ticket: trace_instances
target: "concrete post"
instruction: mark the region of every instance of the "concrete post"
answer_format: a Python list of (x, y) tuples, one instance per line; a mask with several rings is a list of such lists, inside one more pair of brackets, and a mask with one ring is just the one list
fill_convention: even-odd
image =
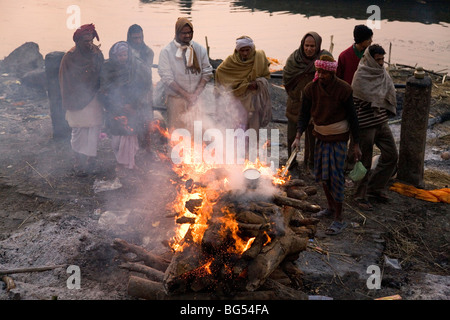
[(70, 139), (71, 133), (71, 129), (65, 119), (65, 112), (62, 107), (61, 96), (59, 81), (59, 71), (60, 63), (65, 52), (54, 51), (49, 53), (45, 56), (45, 69), (47, 80), (47, 94), (49, 99), (50, 111), (53, 129), (53, 139)]
[(413, 77), (407, 79), (405, 94), (405, 98), (402, 115), (398, 171), (397, 177), (399, 180), (419, 188), (423, 188), (424, 184), (423, 180), (425, 151), (429, 112), (431, 103), (431, 94), (432, 82), (430, 77), (426, 76), (422, 68), (418, 67), (415, 72)]

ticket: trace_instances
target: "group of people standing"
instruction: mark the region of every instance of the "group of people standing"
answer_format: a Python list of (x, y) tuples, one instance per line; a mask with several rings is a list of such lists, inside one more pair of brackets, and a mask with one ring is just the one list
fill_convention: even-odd
[(71, 138), (71, 145), (75, 155), (74, 171), (78, 175), (85, 175), (94, 169), (94, 164), (101, 132), (104, 126), (111, 137), (111, 143), (117, 162), (117, 170), (119, 175), (122, 171), (136, 168), (135, 157), (140, 144), (145, 145), (147, 125), (153, 119), (152, 102), (152, 75), (151, 68), (153, 63), (154, 53), (143, 41), (143, 29), (137, 25), (130, 26), (127, 36), (127, 41), (119, 41), (112, 46), (109, 51), (109, 59), (105, 60), (102, 52), (97, 45), (93, 45), (93, 38), (100, 40), (94, 24), (86, 24), (77, 29), (72, 37), (76, 45), (65, 53), (61, 61), (59, 76), (63, 109), (66, 109), (66, 120), (72, 129)]
[[(299, 150), (301, 136), (305, 135), (304, 169), (313, 171), (317, 182), (322, 183), (328, 204), (327, 208), (317, 213), (315, 217), (332, 216), (334, 221), (327, 230), (326, 234), (338, 234), (347, 226), (342, 217), (345, 183), (345, 168), (360, 160), (368, 170), (366, 176), (356, 183), (354, 200), (362, 210), (373, 210), (368, 196), (386, 200), (385, 188), (389, 179), (395, 171), (398, 157), (394, 139), (387, 123), (388, 117), (396, 113), (395, 85), (384, 67), (384, 48), (372, 43), (373, 31), (365, 25), (357, 25), (354, 29), (354, 43), (340, 54), (337, 62), (331, 53), (321, 48), (323, 38), (316, 32), (307, 32), (301, 40), (299, 48), (290, 55), (283, 70), (283, 83), (288, 96), (286, 104), (288, 155)], [(93, 39), (99, 37), (92, 23), (77, 29), (72, 37), (76, 45), (64, 55), (60, 68), (60, 83), (63, 107), (66, 111), (66, 118), (72, 130), (71, 145), (76, 157), (75, 168), (86, 171), (96, 156), (99, 136), (104, 125), (111, 138), (112, 146), (119, 169), (135, 169), (135, 156), (139, 148), (145, 147), (149, 122), (153, 119), (153, 101), (152, 70), (154, 53), (144, 42), (142, 28), (136, 24), (129, 28), (126, 41), (119, 41), (112, 46), (106, 62), (99, 47), (93, 44)], [(170, 131), (182, 127), (192, 132), (194, 120), (201, 115), (197, 105), (207, 84), (213, 77), (215, 98), (230, 96), (234, 110), (228, 110), (228, 102), (217, 114), (232, 121), (232, 128), (255, 129), (266, 126), (271, 118), (272, 107), (269, 92), (270, 64), (263, 50), (256, 50), (253, 40), (247, 36), (237, 37), (234, 51), (213, 71), (206, 48), (193, 41), (194, 27), (188, 18), (177, 18), (174, 39), (160, 52), (158, 71), (165, 89), (165, 101), (167, 108), (167, 126)], [(375, 144), (382, 151), (377, 166), (371, 170), (373, 148)], [(290, 172), (301, 167), (295, 161)]]
[[(136, 168), (135, 156), (140, 147), (148, 147), (148, 126), (153, 117), (153, 98), (152, 71), (154, 52), (144, 43), (142, 27), (134, 25), (129, 28), (126, 41), (120, 41), (114, 44), (109, 51), (109, 59), (105, 60), (99, 47), (93, 43), (94, 38), (100, 40), (93, 24), (86, 24), (76, 30), (73, 37), (75, 46), (66, 53), (61, 62), (59, 75), (63, 109), (66, 109), (66, 119), (72, 129), (71, 145), (75, 155), (75, 171), (83, 175), (90, 170), (97, 154), (97, 147), (101, 131), (104, 126), (111, 137), (112, 146), (117, 162), (117, 171), (121, 172)], [(192, 22), (186, 18), (178, 18), (175, 24), (175, 35), (173, 40), (160, 51), (158, 70), (164, 89), (165, 103), (167, 107), (167, 127), (170, 131), (180, 128), (193, 132), (193, 122), (202, 118), (199, 106), (202, 94), (207, 83), (214, 77), (216, 86), (215, 94), (217, 98), (222, 95), (229, 95), (233, 98), (235, 110), (221, 114), (227, 119), (232, 114), (237, 116), (232, 128), (254, 129), (258, 132), (259, 127), (269, 124), (272, 107), (268, 91), (269, 63), (263, 50), (256, 50), (252, 38), (244, 36), (237, 39), (235, 51), (219, 66), (214, 74), (206, 48), (193, 41), (194, 28)]]
[[(317, 217), (330, 216), (334, 220), (325, 233), (332, 235), (341, 233), (347, 225), (342, 216), (345, 191), (345, 171), (360, 160), (368, 171), (363, 179), (356, 182), (354, 200), (360, 209), (373, 210), (369, 197), (383, 202), (388, 200), (385, 189), (389, 180), (396, 171), (398, 155), (394, 138), (388, 124), (388, 118), (396, 113), (396, 97), (394, 84), (384, 65), (385, 50), (379, 45), (372, 43), (373, 31), (365, 25), (356, 25), (353, 32), (355, 42), (340, 54), (337, 62), (331, 53), (321, 49), (321, 38), (315, 31), (305, 34), (298, 49), (289, 56), (283, 71), (283, 80), (288, 96), (286, 114), (288, 121), (288, 149), (289, 155), (300, 147), (300, 139), (305, 133), (305, 146), (303, 170), (313, 170), (316, 181), (322, 184), (327, 199), (328, 207), (313, 215)], [(376, 167), (372, 168), (373, 149), (376, 144), (381, 153)], [(295, 162), (291, 170), (299, 170), (299, 165)]]

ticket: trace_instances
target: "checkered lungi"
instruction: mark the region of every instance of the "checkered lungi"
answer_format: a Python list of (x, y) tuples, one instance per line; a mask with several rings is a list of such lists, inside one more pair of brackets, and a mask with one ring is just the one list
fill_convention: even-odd
[(344, 195), (345, 187), (344, 166), (347, 150), (347, 141), (331, 142), (327, 142), (318, 139), (317, 138), (315, 148), (314, 171), (316, 182), (328, 181), (329, 179), (330, 192), (336, 202), (343, 202), (345, 194)]

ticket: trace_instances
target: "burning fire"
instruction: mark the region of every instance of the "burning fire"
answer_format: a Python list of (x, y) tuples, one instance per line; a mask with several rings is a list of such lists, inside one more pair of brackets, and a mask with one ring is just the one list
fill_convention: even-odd
[(248, 169), (257, 169), (261, 174), (261, 176), (269, 177), (272, 179), (272, 183), (275, 185), (282, 185), (289, 181), (290, 177), (290, 176), (285, 177), (281, 177), (281, 172), (283, 171), (284, 167), (277, 169), (277, 173), (273, 174), (271, 167), (268, 166), (263, 163), (258, 159), (257, 158), (255, 162), (251, 162), (247, 160), (242, 171), (244, 171)]
[[(221, 234), (224, 238), (228, 232), (231, 232), (231, 235), (235, 242), (234, 247), (229, 247), (228, 250), (230, 253), (234, 253), (241, 254), (247, 250), (251, 245), (255, 239), (255, 237), (251, 238), (246, 241), (238, 235), (239, 230), (237, 222), (232, 213), (225, 212), (225, 216), (221, 218), (221, 223), (222, 221), (223, 226), (221, 230)], [(222, 210), (226, 211), (226, 209)]]
[[(178, 194), (175, 200), (169, 205), (177, 214), (176, 218), (185, 217), (194, 219), (194, 223), (186, 223), (179, 225), (176, 231), (176, 235), (172, 240), (172, 250), (181, 252), (188, 243), (182, 241), (188, 232), (194, 243), (201, 244), (204, 233), (208, 227), (208, 221), (212, 215), (213, 207), (220, 195), (229, 190), (229, 181), (226, 176), (222, 179), (213, 181), (206, 186), (201, 185), (192, 187), (186, 187), (187, 181), (199, 181), (204, 174), (209, 170), (218, 168), (218, 166), (203, 164), (199, 165), (192, 164), (186, 165), (184, 164), (175, 166), (174, 170), (185, 184), (178, 184)], [(230, 233), (234, 241), (234, 247), (229, 248), (230, 253), (242, 254), (250, 248), (255, 238), (243, 239), (238, 234), (239, 229), (237, 221), (232, 213), (226, 212), (227, 208), (222, 208), (224, 215), (219, 219), (222, 225), (221, 234)], [(253, 163), (248, 162), (240, 168), (241, 172), (247, 169), (252, 168), (259, 170), (262, 176), (271, 177), (273, 185), (282, 185), (291, 177), (283, 178), (277, 174), (273, 174), (270, 168), (259, 162)], [(186, 203), (192, 200), (200, 200), (201, 204), (195, 208), (195, 213), (186, 208)], [(267, 240), (264, 245), (270, 244), (270, 238), (266, 232)]]
[[(174, 252), (182, 251), (189, 243), (185, 239), (187, 235), (191, 241), (197, 244), (201, 244), (205, 232), (208, 228), (208, 222), (212, 215), (214, 206), (221, 195), (230, 190), (231, 184), (228, 176), (215, 176), (214, 179), (208, 179), (215, 174), (209, 172), (219, 172), (223, 169), (225, 172), (228, 170), (241, 173), (250, 168), (257, 169), (261, 174), (261, 176), (271, 181), (273, 185), (281, 185), (287, 182), (291, 177), (281, 177), (281, 168), (274, 174), (272, 168), (258, 159), (254, 162), (247, 161), (242, 165), (225, 165), (211, 164), (203, 162), (199, 163), (194, 161), (187, 163), (174, 164), (171, 169), (178, 175), (179, 181), (173, 181), (177, 189), (177, 194), (176, 198), (173, 202), (168, 204), (169, 209), (176, 213), (176, 219), (182, 218), (187, 218), (187, 223), (178, 224), (176, 233), (171, 242), (171, 247)], [(231, 235), (234, 241), (234, 245), (228, 248), (229, 253), (241, 254), (250, 248), (256, 237), (248, 239), (244, 239), (239, 236), (239, 232), (238, 223), (235, 218), (233, 213), (227, 211), (227, 208), (221, 208), (223, 215), (220, 219), (221, 227), (219, 234), (223, 235)], [(210, 272), (209, 268), (211, 261), (206, 263), (202, 266), (205, 270)], [(163, 136), (169, 136), (166, 130), (159, 128)], [(266, 232), (267, 240), (264, 245), (270, 244), (271, 239)], [(197, 204), (188, 209), (186, 204), (190, 202)], [(161, 154), (162, 158), (167, 159), (167, 156)]]

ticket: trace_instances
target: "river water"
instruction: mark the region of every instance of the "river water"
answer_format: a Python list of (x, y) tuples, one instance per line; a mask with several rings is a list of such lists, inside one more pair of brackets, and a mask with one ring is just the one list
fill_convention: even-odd
[[(174, 27), (177, 17), (184, 16), (190, 17), (194, 26), (194, 40), (204, 45), (208, 43), (211, 59), (223, 59), (233, 51), (236, 37), (246, 35), (253, 38), (257, 48), (265, 50), (267, 56), (276, 59), (283, 65), (290, 53), (297, 48), (303, 35), (309, 31), (316, 31), (323, 37), (323, 49), (329, 49), (333, 38), (333, 53), (335, 57), (353, 43), (353, 27), (358, 24), (370, 24), (374, 27), (374, 42), (382, 45), (388, 51), (391, 46), (390, 62), (411, 65), (421, 65), (426, 69), (435, 71), (450, 70), (450, 26), (449, 1), (428, 4), (423, 1), (401, 1), (389, 2), (379, 1), (379, 11), (367, 11), (368, 6), (378, 1), (254, 1), (196, 0), (190, 1), (124, 0), (0, 0), (0, 60), (26, 41), (37, 42), (43, 55), (53, 51), (65, 51), (73, 46), (72, 36), (77, 12), (79, 12), (79, 24), (94, 23), (99, 34), (101, 47), (106, 57), (112, 44), (120, 40), (125, 40), (128, 27), (135, 22), (144, 28), (145, 41), (155, 52), (155, 63), (158, 63), (159, 51), (174, 37)], [(374, 25), (379, 20), (379, 26)]]

